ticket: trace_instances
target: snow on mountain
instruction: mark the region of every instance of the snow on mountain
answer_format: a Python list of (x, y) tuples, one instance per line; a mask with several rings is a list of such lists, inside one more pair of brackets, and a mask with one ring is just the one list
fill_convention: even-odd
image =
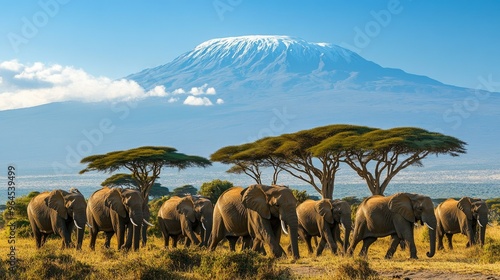
[(133, 74), (126, 78), (136, 81), (144, 87), (150, 89), (157, 85), (164, 85), (169, 91), (181, 87), (191, 87), (205, 84), (231, 92), (248, 89), (253, 90), (289, 91), (294, 90), (340, 90), (351, 89), (360, 90), (409, 92), (426, 90), (422, 87), (441, 86), (441, 83), (427, 77), (409, 74), (399, 69), (386, 68), (365, 59), (353, 52), (338, 46), (325, 43), (311, 43), (299, 38), (284, 36), (243, 36), (214, 39), (198, 44), (192, 51), (183, 54), (169, 63)]

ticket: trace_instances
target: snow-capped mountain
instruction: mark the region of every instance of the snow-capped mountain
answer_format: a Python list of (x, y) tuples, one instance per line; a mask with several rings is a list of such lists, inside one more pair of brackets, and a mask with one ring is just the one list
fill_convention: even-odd
[(285, 36), (242, 36), (216, 39), (209, 40), (200, 44), (190, 51), (181, 55), (169, 63), (133, 74), (126, 78), (136, 81), (144, 87), (150, 89), (157, 85), (163, 85), (168, 89), (197, 86), (207, 84), (216, 88), (222, 88), (227, 92), (231, 91), (271, 89), (275, 91), (311, 90), (338, 90), (353, 89), (357, 90), (410, 92), (426, 90), (427, 86), (442, 86), (440, 82), (424, 76), (412, 75), (398, 69), (385, 68), (373, 62), (366, 60), (354, 52), (338, 46), (325, 43), (313, 43), (297, 38)]
[[(262, 137), (286, 133), (328, 124), (347, 123), (384, 128), (403, 126), (414, 126), (455, 136), (468, 143), (468, 154), (451, 160), (451, 164), (497, 166), (499, 154), (498, 146), (500, 115), (500, 98), (499, 94), (445, 85), (428, 77), (410, 74), (398, 69), (385, 68), (341, 47), (322, 43), (310, 43), (300, 39), (286, 36), (245, 36), (209, 40), (164, 65), (138, 72), (127, 77), (136, 81), (147, 90), (154, 90), (163, 85), (165, 89), (152, 97), (115, 103), (98, 102), (92, 103), (73, 102), (55, 103), (24, 109), (0, 111), (0, 131), (8, 132), (0, 147), (0, 164), (16, 163), (24, 167), (37, 165), (53, 171), (70, 173), (80, 170), (79, 160), (84, 156), (147, 145), (164, 145), (174, 147), (183, 153), (207, 156), (223, 146), (253, 141)], [(184, 101), (197, 95), (188, 89), (201, 88), (212, 106), (187, 106)], [(178, 88), (187, 89), (182, 93), (175, 93)], [(219, 98), (225, 102), (215, 102)]]

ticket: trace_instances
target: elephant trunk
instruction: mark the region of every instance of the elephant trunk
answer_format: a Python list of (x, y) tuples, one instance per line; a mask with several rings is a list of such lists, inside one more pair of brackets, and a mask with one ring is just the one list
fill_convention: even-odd
[(201, 221), (203, 229), (203, 231), (202, 242), (204, 246), (208, 246), (209, 245), (210, 237), (212, 230), (213, 219), (212, 216), (208, 216), (210, 217), (203, 217)]
[(74, 214), (73, 218), (74, 224), (76, 228), (77, 236), (77, 240), (76, 249), (79, 250), (81, 249), (83, 241), (85, 229), (85, 226), (87, 222), (86, 219), (86, 213), (84, 212), (82, 213), (78, 213), (79, 215)]
[[(479, 232), (478, 243), (481, 245), (479, 246), (483, 246), (485, 242), (485, 238), (486, 224), (480, 224)], [(478, 223), (480, 222), (478, 218)]]
[(343, 223), (345, 233), (344, 237), (343, 248), (343, 252), (344, 254), (347, 253), (348, 248), (350, 244), (349, 241), (350, 237), (350, 233), (352, 229), (352, 222), (348, 222), (350, 223)]
[[(132, 247), (133, 245), (133, 250), (135, 251), (139, 250), (143, 220), (143, 216), (142, 212), (137, 211), (135, 212), (131, 212), (130, 215), (130, 219), (131, 225), (130, 230), (134, 231), (133, 232), (132, 237), (133, 242)], [(130, 245), (130, 242), (126, 242), (129, 243)]]
[(429, 252), (426, 253), (427, 257), (431, 258), (432, 257), (434, 256), (436, 248), (436, 237), (437, 221), (434, 215), (434, 213), (432, 210), (432, 215), (425, 216), (424, 215), (422, 220), (428, 228), (429, 232), (428, 231), (429, 235), (430, 248)]
[(288, 232), (290, 239), (291, 246), (293, 258), (296, 259), (300, 258), (300, 256), (298, 246), (298, 220), (297, 215), (295, 209), (291, 209), (290, 211), (284, 211), (284, 215), (281, 216), (282, 219), (288, 227), (289, 231)]

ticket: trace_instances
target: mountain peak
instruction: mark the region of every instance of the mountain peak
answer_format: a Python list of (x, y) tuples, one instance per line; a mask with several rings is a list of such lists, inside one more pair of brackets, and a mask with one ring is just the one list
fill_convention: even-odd
[(349, 50), (336, 45), (325, 43), (314, 43), (295, 37), (279, 35), (250, 35), (244, 36), (211, 39), (200, 44), (190, 51), (181, 55), (169, 63), (151, 69), (147, 69), (127, 77), (136, 81), (148, 90), (160, 84), (171, 90), (181, 87), (185, 88), (194, 87), (206, 84), (217, 89), (221, 88), (225, 92), (247, 90), (253, 91), (262, 90), (280, 92), (312, 90), (339, 90), (350, 89), (374, 91), (386, 90), (407, 91), (417, 84), (437, 85), (441, 83), (426, 77), (408, 74), (401, 70), (397, 69), (384, 68), (377, 64), (367, 60)]

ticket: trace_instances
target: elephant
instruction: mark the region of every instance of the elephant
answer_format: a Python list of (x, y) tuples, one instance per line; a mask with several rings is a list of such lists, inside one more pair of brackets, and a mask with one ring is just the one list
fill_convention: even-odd
[(437, 228), (438, 250), (442, 250), (444, 248), (443, 243), (443, 238), (446, 234), (448, 241), (448, 246), (451, 251), (453, 249), (452, 240), (453, 233), (462, 233), (468, 237), (466, 248), (477, 243), (475, 237), (477, 229), (477, 225), (479, 225), (479, 237), (478, 241), (481, 246), (484, 245), (486, 226), (488, 222), (488, 208), (484, 200), (475, 198), (463, 197), (458, 201), (452, 198), (448, 199), (437, 206), (435, 210), (435, 214), (437, 219)]
[[(340, 241), (342, 245), (342, 252), (345, 253), (349, 245), (349, 238), (352, 227), (351, 214), (351, 210), (350, 206), (346, 201), (338, 200), (324, 199), (317, 201), (309, 199), (298, 205), (296, 209), (299, 223), (298, 233), (301, 238), (306, 241), (309, 253), (312, 254), (313, 250), (311, 244), (311, 238), (314, 236), (320, 236), (321, 238), (316, 250), (316, 256), (320, 256), (327, 242), (330, 247), (331, 251), (335, 254), (337, 250), (337, 246), (336, 241)], [(344, 243), (340, 237), (340, 224), (345, 228)]]
[(244, 244), (249, 244), (250, 236), (253, 240), (252, 249), (258, 251), (263, 248), (263, 243), (268, 245), (274, 257), (280, 257), (286, 254), (280, 244), (281, 230), (290, 235), (291, 249), (294, 258), (297, 259), (300, 257), (298, 249), (298, 220), (296, 212), (296, 205), (297, 201), (288, 187), (275, 185), (270, 186), (257, 184), (246, 188), (238, 187), (233, 187), (225, 191), (219, 198), (214, 207), (213, 226), (209, 249), (213, 251), (221, 240), (225, 238), (229, 240), (233, 250), (237, 239), (241, 236), (244, 240)]
[[(138, 251), (140, 241), (142, 224), (146, 222), (143, 217), (143, 199), (141, 194), (138, 190), (126, 189), (122, 190), (114, 188), (103, 187), (92, 194), (88, 201), (87, 208), (87, 216), (92, 227), (90, 231), (91, 238), (90, 243), (90, 248), (94, 251), (97, 235), (99, 231), (104, 231), (106, 235), (105, 243), (105, 247), (109, 249), (111, 237), (116, 233), (117, 236), (118, 250), (122, 249), (129, 250), (133, 246), (134, 251)], [(125, 234), (127, 231), (127, 238), (125, 243)]]
[(352, 242), (347, 252), (351, 255), (359, 242), (363, 239), (363, 246), (360, 252), (360, 256), (366, 256), (370, 245), (380, 237), (391, 236), (392, 242), (385, 256), (386, 259), (391, 259), (401, 240), (403, 240), (409, 245), (410, 253), (410, 258), (417, 259), (417, 252), (414, 240), (414, 223), (420, 221), (421, 225), (425, 224), (429, 229), (429, 235), (430, 251), (426, 254), (429, 258), (435, 255), (436, 229), (437, 222), (434, 212), (434, 206), (432, 200), (427, 196), (418, 194), (404, 193), (398, 193), (386, 197), (379, 195), (375, 195), (366, 199), (360, 204), (356, 213), (356, 217)]
[(84, 197), (76, 188), (71, 188), (68, 192), (61, 190), (54, 190), (50, 192), (43, 192), (32, 198), (27, 207), (27, 213), (36, 243), (38, 249), (43, 246), (49, 234), (57, 234), (62, 237), (62, 248), (75, 247), (71, 240), (71, 235), (74, 227), (77, 227), (77, 242), (76, 249), (80, 251), (84, 235), (85, 225), (88, 225), (85, 210), (87, 205)]
[[(206, 246), (212, 226), (213, 207), (211, 202), (207, 199), (190, 196), (182, 197), (174, 196), (163, 203), (158, 212), (158, 224), (164, 238), (164, 247), (168, 249), (170, 236), (173, 240), (173, 248), (177, 247), (177, 242), (180, 236), (186, 236), (188, 240), (185, 245), (189, 246), (190, 242), (200, 246)], [(199, 240), (195, 233), (197, 230), (201, 233), (202, 241)], [(202, 234), (207, 230), (209, 234)]]

